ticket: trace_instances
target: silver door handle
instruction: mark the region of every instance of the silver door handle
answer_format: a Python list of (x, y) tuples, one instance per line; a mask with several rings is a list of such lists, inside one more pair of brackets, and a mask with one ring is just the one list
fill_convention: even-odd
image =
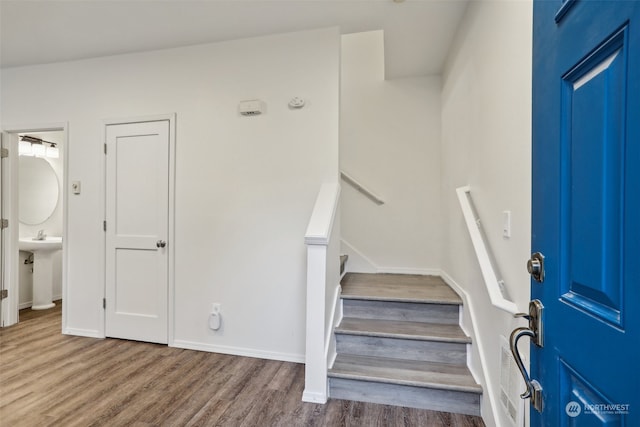
[(159, 248), (164, 248), (166, 245), (166, 241), (160, 240), (159, 239), (156, 243), (156, 247)]
[(510, 336), (510, 349), (516, 363), (526, 385), (526, 391), (519, 396), (523, 399), (531, 398), (531, 403), (538, 412), (542, 412), (543, 408), (542, 386), (536, 379), (532, 380), (526, 370), (517, 346), (519, 339), (524, 336), (529, 336), (534, 344), (539, 347), (543, 347), (542, 313), (543, 307), (542, 303), (538, 300), (534, 300), (529, 303), (529, 314), (523, 313), (516, 314), (515, 317), (523, 317), (529, 320), (529, 327), (519, 327), (513, 330)]

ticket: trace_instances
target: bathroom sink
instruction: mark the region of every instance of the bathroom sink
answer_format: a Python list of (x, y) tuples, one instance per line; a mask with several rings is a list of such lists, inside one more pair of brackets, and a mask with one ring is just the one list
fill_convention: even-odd
[(42, 310), (54, 307), (56, 305), (52, 301), (52, 262), (55, 251), (62, 249), (62, 237), (47, 237), (43, 240), (33, 240), (33, 238), (20, 238), (18, 244), (19, 250), (33, 252), (33, 295), (32, 310)]
[(20, 250), (32, 252), (42, 252), (60, 250), (62, 247), (62, 237), (46, 237), (45, 240), (34, 240), (31, 238), (20, 238), (18, 245)]

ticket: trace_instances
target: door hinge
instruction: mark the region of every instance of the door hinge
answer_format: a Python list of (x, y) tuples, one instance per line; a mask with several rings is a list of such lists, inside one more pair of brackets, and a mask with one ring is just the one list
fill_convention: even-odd
[(107, 229), (107, 223), (105, 219), (103, 222), (103, 231), (105, 231), (106, 233)]
[(4, 289), (0, 291), (0, 300), (7, 298), (8, 298), (8, 290), (6, 289)]
[(106, 298), (103, 298), (103, 309), (106, 309)]
[(0, 219), (0, 229), (4, 229), (9, 227), (9, 220), (7, 219)]
[(104, 149), (104, 153), (106, 156), (107, 152), (107, 144), (105, 143), (103, 145)]
[(0, 148), (0, 158), (7, 158), (9, 154), (9, 150), (5, 148)]

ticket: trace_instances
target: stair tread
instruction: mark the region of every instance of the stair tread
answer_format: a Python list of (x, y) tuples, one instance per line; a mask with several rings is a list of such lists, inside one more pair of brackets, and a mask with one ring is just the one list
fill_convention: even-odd
[(376, 382), (455, 391), (469, 392), (478, 394), (482, 393), (482, 386), (477, 384), (466, 366), (445, 364), (446, 363), (416, 361), (366, 356), (358, 356), (339, 353), (333, 366), (329, 371), (329, 377)]
[(414, 302), (444, 304), (452, 304), (461, 305), (463, 300), (438, 276), (390, 274), (347, 273), (341, 282), (343, 299), (362, 299), (388, 301)]
[(335, 330), (336, 333), (377, 337), (398, 338), (417, 340), (427, 340), (447, 342), (469, 343), (471, 340), (462, 330), (459, 325), (391, 320), (365, 319), (344, 317)]

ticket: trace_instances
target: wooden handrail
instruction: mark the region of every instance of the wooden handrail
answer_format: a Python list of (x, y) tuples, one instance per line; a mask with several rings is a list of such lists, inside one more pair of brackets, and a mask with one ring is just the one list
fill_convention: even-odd
[(358, 191), (378, 205), (381, 205), (385, 203), (384, 200), (368, 189), (354, 178), (345, 172), (341, 170), (340, 175), (342, 179), (353, 187)]

